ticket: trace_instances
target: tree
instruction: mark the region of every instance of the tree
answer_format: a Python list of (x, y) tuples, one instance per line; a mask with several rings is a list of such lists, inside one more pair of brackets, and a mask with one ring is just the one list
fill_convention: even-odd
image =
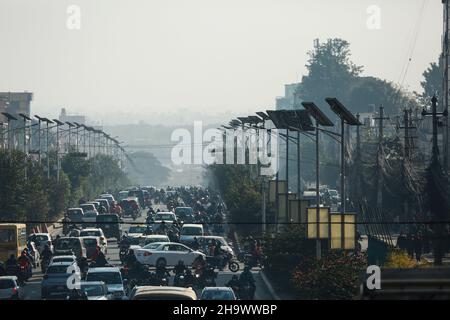
[(420, 94), (416, 93), (419, 99), (422, 104), (429, 104), (432, 96), (435, 95), (438, 97), (441, 97), (442, 91), (443, 67), (442, 63), (442, 59), (438, 59), (438, 63), (433, 62), (429, 66), (423, 73), (424, 80), (420, 83), (423, 90), (423, 93)]
[[(355, 113), (368, 112), (368, 105), (383, 105), (387, 113), (396, 113), (403, 108), (411, 106), (415, 108), (416, 104), (413, 96), (405, 92), (393, 83), (373, 77), (361, 75), (363, 67), (359, 66), (352, 62), (349, 42), (341, 39), (330, 39), (323, 43), (319, 43), (313, 50), (308, 52), (309, 58), (307, 66), (308, 74), (304, 76), (296, 91), (296, 95), (302, 100), (307, 101), (315, 101), (320, 105), (326, 97), (336, 97), (351, 111)], [(325, 108), (324, 111), (330, 117), (335, 118), (335, 116), (329, 108)]]
[(250, 165), (221, 165), (215, 164), (207, 167), (213, 177), (218, 189), (223, 197), (229, 211), (233, 227), (242, 232), (253, 232), (257, 230), (256, 227), (260, 221), (261, 201), (261, 180), (258, 178), (254, 179), (251, 174)]

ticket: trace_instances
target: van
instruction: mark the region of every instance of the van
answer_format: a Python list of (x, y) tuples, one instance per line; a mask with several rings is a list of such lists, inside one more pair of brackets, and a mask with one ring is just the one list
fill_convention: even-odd
[(122, 221), (117, 214), (101, 214), (103, 215), (98, 215), (96, 219), (96, 224), (97, 228), (101, 228), (102, 229), (105, 236), (105, 237), (110, 238), (115, 238), (120, 241), (121, 235), (121, 229), (120, 225)]
[(57, 240), (57, 241), (54, 247), (54, 254), (57, 255), (71, 255), (72, 253), (78, 258), (76, 259), (86, 258), (86, 249), (80, 238), (76, 237), (62, 237)]

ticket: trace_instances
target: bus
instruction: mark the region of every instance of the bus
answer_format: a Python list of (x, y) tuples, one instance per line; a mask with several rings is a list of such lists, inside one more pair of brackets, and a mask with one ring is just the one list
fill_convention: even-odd
[(0, 261), (6, 262), (13, 253), (17, 257), (21, 255), (22, 250), (27, 247), (27, 241), (26, 224), (18, 224), (7, 223), (3, 224), (0, 224)]

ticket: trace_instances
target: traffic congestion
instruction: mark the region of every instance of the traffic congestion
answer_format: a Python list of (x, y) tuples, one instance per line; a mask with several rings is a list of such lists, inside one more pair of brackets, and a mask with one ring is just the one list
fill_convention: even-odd
[(26, 225), (1, 224), (0, 234), (4, 238), (7, 231), (14, 243), (15, 252), (1, 248), (0, 281), (0, 299), (99, 300), (239, 300), (253, 300), (258, 287), (258, 272), (265, 265), (261, 245), (257, 240), (247, 239), (245, 251), (237, 244), (227, 223), (227, 208), (220, 196), (210, 190), (198, 187), (169, 187), (162, 189), (151, 187), (132, 187), (118, 192), (103, 193), (93, 200), (80, 199), (78, 207), (68, 208), (52, 232), (36, 232), (26, 235)]

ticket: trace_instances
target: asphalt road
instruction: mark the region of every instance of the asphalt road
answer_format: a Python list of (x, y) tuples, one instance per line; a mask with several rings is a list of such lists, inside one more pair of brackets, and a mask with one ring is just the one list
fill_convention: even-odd
[[(41, 283), (43, 274), (41, 272), (39, 267), (33, 270), (33, 277), (27, 282), (25, 286), (21, 288), (21, 298), (27, 300), (37, 300), (41, 299)], [(255, 300), (272, 300), (273, 297), (262, 278), (260, 274), (260, 270), (254, 270), (253, 273), (256, 283)], [(107, 258), (112, 265), (120, 266), (121, 264), (119, 257), (119, 248), (115, 239), (108, 239)], [(239, 275), (241, 271), (234, 273), (225, 269), (224, 271), (220, 271), (216, 280), (217, 286), (224, 286), (231, 278), (235, 274)], [(124, 231), (128, 230), (131, 225), (130, 222), (134, 221), (130, 218), (125, 218), (121, 229)], [(145, 223), (145, 215), (144, 213), (133, 223)], [(166, 210), (166, 205), (153, 205), (155, 212), (158, 208), (162, 211)], [(173, 280), (173, 276), (169, 281), (170, 285)], [(60, 229), (56, 229), (55, 234), (60, 231)], [(243, 269), (243, 265), (241, 265), (240, 271)]]

